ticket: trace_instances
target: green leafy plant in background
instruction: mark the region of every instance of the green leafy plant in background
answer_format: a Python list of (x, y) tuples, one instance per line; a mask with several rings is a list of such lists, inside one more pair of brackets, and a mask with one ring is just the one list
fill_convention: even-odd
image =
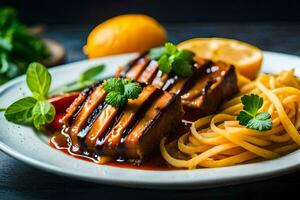
[(18, 21), (16, 10), (12, 8), (0, 8), (0, 84), (2, 84), (13, 78), (26, 72), (28, 64), (35, 61), (41, 61), (49, 56), (49, 51), (46, 47), (44, 43), (38, 38), (29, 33), (27, 27)]

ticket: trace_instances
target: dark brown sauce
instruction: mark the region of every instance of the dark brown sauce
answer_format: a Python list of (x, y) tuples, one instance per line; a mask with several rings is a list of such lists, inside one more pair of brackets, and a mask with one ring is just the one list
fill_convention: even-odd
[(166, 170), (174, 170), (177, 168), (172, 167), (166, 163), (162, 157), (159, 152), (155, 153), (149, 160), (143, 163), (138, 165), (138, 164), (132, 162), (128, 162), (121, 159), (117, 159), (103, 164), (99, 164), (94, 158), (88, 156), (82, 155), (78, 155), (71, 152), (69, 150), (67, 139), (64, 135), (56, 133), (50, 140), (49, 143), (50, 146), (66, 154), (81, 160), (92, 162), (96, 163), (100, 165), (105, 165), (114, 167), (125, 168), (133, 169), (148, 170), (159, 170), (157, 171)]
[[(116, 159), (103, 164), (98, 163), (96, 158), (91, 156), (89, 156), (82, 154), (76, 154), (72, 153), (69, 149), (68, 137), (64, 135), (59, 132), (55, 132), (54, 134), (49, 141), (49, 145), (54, 148), (66, 154), (81, 160), (97, 163), (97, 164), (115, 167), (124, 168), (144, 170), (153, 170), (158, 171), (173, 170), (177, 170), (179, 169), (171, 166), (164, 160), (159, 151), (155, 152), (148, 160), (140, 164), (135, 163), (123, 160), (124, 159)], [(178, 129), (177, 133), (171, 135), (168, 139), (168, 141), (171, 141), (179, 137), (188, 131), (189, 123), (190, 119), (185, 119)]]

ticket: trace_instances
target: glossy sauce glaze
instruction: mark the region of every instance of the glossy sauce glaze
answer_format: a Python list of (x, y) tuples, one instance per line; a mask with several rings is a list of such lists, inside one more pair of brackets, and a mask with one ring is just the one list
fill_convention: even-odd
[[(153, 152), (153, 154), (149, 159), (142, 163), (139, 163), (127, 161), (121, 158), (117, 158), (113, 159), (112, 157), (100, 157), (93, 155), (89, 155), (85, 153), (80, 154), (76, 154), (70, 150), (70, 146), (68, 140), (68, 136), (64, 135), (59, 131), (55, 131), (53, 135), (49, 141), (49, 145), (54, 148), (66, 154), (78, 159), (99, 164), (100, 165), (105, 165), (114, 167), (134, 169), (147, 170), (155, 170), (159, 171), (166, 170), (178, 170), (178, 168), (175, 168), (167, 164), (160, 154), (159, 147), (156, 152)], [(185, 117), (177, 132), (169, 136), (168, 140), (171, 141), (177, 138), (188, 131), (191, 119), (189, 117)]]
[[(129, 168), (151, 170), (166, 170), (175, 169), (168, 165), (160, 155), (159, 146), (155, 147), (156, 152), (144, 157), (140, 155), (141, 150), (138, 144), (143, 135), (148, 135), (147, 130), (154, 127), (145, 124), (149, 123), (161, 115), (175, 99), (181, 96), (183, 100), (191, 100), (206, 95), (206, 93), (217, 81), (222, 75), (223, 71), (222, 67), (212, 65), (211, 61), (205, 61), (194, 63), (193, 72), (192, 76), (188, 78), (180, 78), (174, 74), (165, 74), (158, 70), (158, 65), (156, 61), (152, 61), (146, 56), (143, 55), (127, 65), (120, 71), (116, 75), (116, 77), (124, 77), (141, 81), (143, 86), (143, 90), (139, 98), (131, 101), (124, 107), (116, 108), (106, 105), (104, 101), (105, 93), (99, 82), (86, 89), (79, 96), (66, 111), (66, 114), (62, 120), (64, 125), (64, 129), (54, 134), (50, 141), (51, 146), (65, 153), (80, 159), (111, 166)], [(184, 116), (179, 129), (173, 130), (168, 139), (172, 141), (188, 131), (190, 123), (196, 118), (192, 112), (186, 112), (192, 116)], [(136, 162), (132, 162), (117, 157), (121, 155), (127, 158), (133, 158)], [(161, 132), (152, 128), (154, 134), (150, 134), (155, 140), (155, 134)], [(180, 123), (182, 115), (177, 114), (180, 117), (176, 124)], [(151, 83), (152, 85), (145, 85), (142, 83)], [(167, 89), (173, 96), (165, 92)], [(135, 160), (143, 160), (142, 164)], [(149, 115), (143, 115), (147, 111)], [(149, 144), (156, 144), (153, 141)]]

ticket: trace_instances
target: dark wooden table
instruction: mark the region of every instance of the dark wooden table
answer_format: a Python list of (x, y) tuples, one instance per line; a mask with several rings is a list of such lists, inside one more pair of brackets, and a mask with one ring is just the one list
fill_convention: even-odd
[[(258, 182), (212, 189), (187, 191), (169, 191), (151, 190), (133, 189), (94, 184), (59, 176), (43, 171), (34, 168), (12, 158), (0, 152), (0, 199), (75, 199), (86, 199), (93, 198), (101, 199), (105, 198), (109, 200), (116, 199), (213, 199), (268, 199), (272, 196), (277, 197), (286, 197), (290, 195), (296, 195), (293, 197), (298, 198), (297, 190), (300, 186), (300, 170), (291, 174)], [(259, 24), (247, 23), (239, 24), (201, 23), (179, 24), (165, 24), (169, 35), (169, 40), (176, 43), (189, 38), (196, 37), (222, 37), (233, 38), (249, 42), (265, 50), (289, 53), (300, 56), (300, 23), (263, 23)], [(91, 30), (92, 26), (82, 25), (80, 26), (52, 26), (48, 27), (44, 35), (60, 42), (65, 46), (68, 52), (66, 62), (70, 62), (78, 60), (85, 59), (82, 49), (89, 31)]]

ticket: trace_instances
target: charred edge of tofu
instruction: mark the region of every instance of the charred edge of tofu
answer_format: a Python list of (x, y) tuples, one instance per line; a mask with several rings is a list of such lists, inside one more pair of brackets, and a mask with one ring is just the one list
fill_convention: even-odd
[(237, 78), (234, 66), (227, 64), (223, 62), (215, 62), (211, 67), (207, 74), (197, 81), (193, 88), (192, 88), (183, 95), (182, 96), (182, 102), (184, 110), (188, 113), (193, 113), (193, 117), (200, 117), (208, 115), (217, 111), (222, 102), (223, 102), (231, 97), (239, 91), (237, 83)]
[[(152, 147), (157, 147), (162, 138), (168, 133), (176, 132), (176, 129), (180, 123), (184, 113), (181, 104), (180, 97), (175, 95), (171, 95), (170, 99), (166, 106), (164, 106), (143, 130), (143, 132), (134, 132), (136, 128), (139, 124), (143, 124), (143, 122), (139, 122), (136, 126), (125, 139), (122, 144), (123, 150), (123, 155), (125, 158), (129, 158), (137, 160), (146, 160), (151, 154), (155, 149)], [(141, 133), (137, 135), (136, 133)]]
[(140, 56), (135, 59), (131, 61), (123, 67), (120, 68), (116, 74), (115, 77), (118, 77), (125, 78), (126, 74), (130, 71), (132, 67), (138, 63), (143, 61), (145, 60), (149, 60), (148, 55), (147, 57), (148, 52), (145, 52), (140, 55)]
[[(234, 68), (233, 66), (222, 62), (214, 62), (196, 57), (194, 58), (193, 73), (191, 77), (185, 78), (180, 78), (173, 74), (165, 74), (159, 70), (157, 61), (150, 61), (147, 66), (145, 66), (146, 62), (141, 60), (150, 59), (145, 54), (129, 64), (126, 71), (131, 73), (130, 75), (135, 81), (151, 84), (156, 87), (168, 92), (173, 93), (182, 97), (182, 102), (184, 110), (194, 118), (195, 118), (210, 114), (216, 111), (219, 106), (222, 102), (238, 92), (237, 80)], [(126, 72), (124, 72), (124, 76), (126, 76)], [(144, 62), (144, 65), (139, 64)], [(131, 75), (135, 73), (135, 75)]]
[(82, 107), (85, 103), (87, 99), (86, 97), (92, 93), (96, 87), (100, 85), (102, 81), (97, 81), (82, 91), (79, 95), (67, 109), (66, 111), (66, 115), (62, 118), (62, 122), (65, 124), (71, 124), (76, 117), (79, 113)]
[[(102, 155), (108, 155), (116, 157), (123, 157), (129, 159), (143, 160), (157, 145), (163, 136), (169, 133), (174, 126), (179, 124), (183, 113), (179, 97), (163, 91), (151, 85), (143, 85), (143, 90), (137, 99), (131, 100), (123, 107), (116, 108), (106, 104), (105, 99), (106, 94), (101, 85), (96, 88), (87, 96), (78, 114), (71, 123), (66, 123), (63, 131), (70, 136), (70, 149), (73, 153), (93, 156)], [(157, 124), (159, 124), (161, 129), (157, 128)], [(157, 131), (153, 132), (152, 128)], [(169, 111), (172, 111), (171, 116)]]
[[(92, 117), (89, 119), (90, 116), (96, 115), (95, 110), (97, 110), (97, 107), (104, 102), (106, 94), (104, 90), (100, 84), (99, 86), (95, 87), (93, 87), (93, 90), (89, 92), (89, 94), (85, 96), (85, 98), (79, 108), (78, 108), (77, 112), (73, 112), (72, 120), (70, 120), (64, 124), (64, 128), (62, 131), (67, 134), (68, 134), (72, 144), (72, 149), (71, 149), (74, 153), (79, 152), (81, 151), (81, 147), (78, 142), (78, 139), (77, 134), (85, 128), (86, 128), (86, 125), (88, 118), (91, 122), (92, 118)], [(81, 98), (81, 96), (79, 96), (79, 97), (73, 101), (76, 102), (78, 98)], [(67, 113), (64, 118), (68, 115), (71, 113)], [(68, 108), (72, 108), (73, 104)]]
[(188, 78), (181, 78), (174, 74), (173, 73), (167, 74), (159, 70), (158, 66), (158, 62), (154, 60), (150, 60), (146, 53), (136, 59), (125, 66), (120, 68), (119, 72), (116, 73), (115, 77), (123, 77), (135, 80), (141, 83), (151, 84), (160, 89), (164, 91), (168, 91), (172, 93), (181, 95), (191, 87), (192, 87), (196, 80), (201, 76), (205, 75), (206, 71), (211, 65), (211, 61), (198, 58), (195, 58), (195, 62), (193, 66), (193, 75)]
[(119, 121), (114, 126), (111, 130), (106, 133), (103, 137), (98, 139), (96, 146), (96, 150), (99, 155), (104, 154), (114, 155), (115, 156), (123, 154), (122, 144), (125, 140), (128, 135), (132, 130), (140, 119), (145, 115), (145, 113), (155, 100), (161, 96), (163, 92), (160, 90), (152, 86), (148, 86), (143, 90), (138, 99), (130, 100), (124, 109), (123, 114)]

